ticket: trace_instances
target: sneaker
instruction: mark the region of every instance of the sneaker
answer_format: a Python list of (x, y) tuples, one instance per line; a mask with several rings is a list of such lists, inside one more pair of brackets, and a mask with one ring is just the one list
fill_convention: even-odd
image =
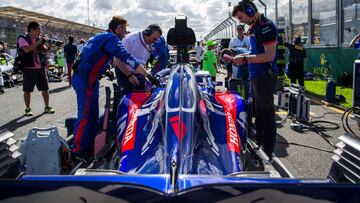
[(49, 114), (51, 114), (55, 113), (54, 109), (53, 108), (48, 106), (49, 107), (45, 107), (44, 109), (44, 113)]
[(25, 116), (33, 116), (33, 114), (31, 110), (31, 108), (26, 108), (25, 111)]

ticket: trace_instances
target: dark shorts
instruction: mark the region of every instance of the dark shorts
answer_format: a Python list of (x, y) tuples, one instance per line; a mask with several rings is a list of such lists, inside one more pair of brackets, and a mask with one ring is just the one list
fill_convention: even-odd
[(26, 92), (33, 92), (35, 85), (39, 91), (45, 91), (49, 90), (48, 84), (48, 80), (47, 75), (44, 68), (38, 69), (28, 69), (24, 68), (23, 71), (23, 91)]

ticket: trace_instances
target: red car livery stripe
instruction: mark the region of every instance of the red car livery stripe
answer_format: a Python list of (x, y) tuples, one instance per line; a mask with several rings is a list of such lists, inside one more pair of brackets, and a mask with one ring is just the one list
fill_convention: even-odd
[(233, 152), (240, 153), (241, 146), (240, 145), (240, 137), (237, 131), (236, 122), (236, 100), (235, 96), (229, 93), (216, 93), (215, 95), (215, 99), (223, 106), (226, 119), (226, 129), (227, 139), (228, 149)]
[(170, 122), (175, 134), (179, 140), (181, 143), (182, 141), (182, 140), (186, 133), (186, 126), (182, 120), (179, 119), (181, 118), (177, 115), (169, 118), (169, 122)]
[(79, 150), (80, 150), (80, 143), (82, 139), (84, 132), (84, 131), (88, 124), (88, 116), (90, 111), (91, 105), (91, 99), (93, 92), (93, 86), (97, 78), (99, 72), (102, 67), (108, 59), (110, 57), (106, 56), (103, 56), (94, 66), (90, 74), (89, 82), (88, 86), (86, 90), (86, 98), (84, 110), (82, 119), (81, 120), (77, 131), (76, 134), (74, 142), (75, 144), (75, 148), (71, 151), (75, 152)]
[(138, 113), (140, 108), (146, 101), (149, 98), (150, 94), (149, 92), (133, 92), (130, 98), (131, 101), (129, 106), (128, 119), (128, 124), (124, 135), (122, 141), (122, 152), (123, 152), (134, 149), (134, 145), (136, 136), (136, 128), (138, 116)]
[(199, 105), (201, 112), (202, 113), (206, 115), (207, 110), (206, 109), (206, 104), (204, 100), (205, 99), (201, 99), (199, 103)]

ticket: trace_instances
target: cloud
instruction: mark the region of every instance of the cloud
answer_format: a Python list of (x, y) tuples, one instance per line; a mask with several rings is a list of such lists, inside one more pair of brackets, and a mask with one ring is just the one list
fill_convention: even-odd
[(75, 10), (78, 6), (78, 2), (74, 1), (69, 1), (71, 2), (67, 2), (63, 7), (63, 9), (67, 11), (71, 11)]
[[(90, 22), (96, 26), (106, 30), (108, 22), (113, 15), (122, 15), (130, 22), (129, 30), (133, 32), (140, 31), (147, 27), (150, 24), (156, 23), (160, 25), (166, 34), (168, 29), (174, 26), (174, 17), (180, 14), (188, 16), (188, 26), (193, 28), (197, 36), (204, 35), (210, 32), (217, 25), (228, 17), (229, 10), (228, 1), (210, 0), (185, 0), (181, 1), (177, 0), (118, 0), (114, 1), (104, 0), (89, 0), (90, 12)], [(0, 6), (13, 6), (56, 17), (81, 23), (87, 24), (88, 15), (87, 14), (87, 0), (70, 0), (66, 1), (62, 0), (0, 0)], [(234, 4), (238, 1), (230, 1)]]
[(143, 9), (147, 12), (160, 12), (171, 13), (176, 12), (176, 11), (175, 7), (171, 4), (171, 1), (167, 0), (140, 0), (138, 4), (139, 6), (139, 8)]
[(108, 10), (112, 10), (112, 6), (109, 0), (96, 0), (93, 5), (94, 5), (94, 6), (97, 10), (108, 9)]

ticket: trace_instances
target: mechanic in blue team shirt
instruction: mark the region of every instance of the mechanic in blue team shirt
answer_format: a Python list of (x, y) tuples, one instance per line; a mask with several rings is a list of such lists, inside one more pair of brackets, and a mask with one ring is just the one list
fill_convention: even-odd
[[(349, 45), (351, 48), (360, 49), (360, 33), (358, 34), (354, 37), (350, 43), (350, 45)], [(360, 59), (360, 52), (359, 54), (357, 59)]]
[(241, 54), (232, 58), (231, 61), (239, 65), (248, 62), (249, 74), (251, 82), (252, 96), (254, 97), (255, 107), (255, 114), (256, 120), (255, 124), (256, 132), (256, 140), (259, 146), (263, 146), (264, 151), (272, 160), (272, 154), (274, 150), (276, 139), (276, 129), (273, 92), (275, 92), (276, 78), (278, 71), (276, 64), (277, 58), (277, 28), (271, 21), (258, 12), (254, 3), (250, 0), (243, 0), (236, 5), (233, 9), (232, 15), (237, 18), (242, 23), (244, 23), (250, 26), (247, 34), (250, 41), (250, 54)]
[[(157, 85), (160, 83), (149, 74), (146, 71), (139, 61), (130, 54), (123, 46), (120, 38), (124, 37), (126, 32), (127, 20), (120, 16), (114, 16), (109, 23), (109, 29), (105, 32), (96, 35), (89, 39), (85, 45), (78, 60), (74, 65), (74, 75), (72, 79), (72, 84), (77, 96), (78, 116), (74, 129), (74, 135), (75, 135), (72, 152), (76, 156), (87, 158), (92, 157), (95, 136), (98, 131), (98, 122), (99, 106), (98, 102), (99, 94), (99, 78), (106, 70), (111, 63), (114, 57), (116, 57), (128, 65), (135, 72), (140, 74), (149, 79), (151, 83)], [(131, 74), (127, 79), (130, 81), (137, 79)]]
[(168, 64), (169, 58), (169, 49), (165, 39), (162, 35), (159, 40), (156, 41), (152, 47), (151, 53), (152, 57), (151, 57), (154, 63), (154, 65), (151, 71), (152, 75), (154, 75), (158, 72), (164, 69), (165, 69)]

